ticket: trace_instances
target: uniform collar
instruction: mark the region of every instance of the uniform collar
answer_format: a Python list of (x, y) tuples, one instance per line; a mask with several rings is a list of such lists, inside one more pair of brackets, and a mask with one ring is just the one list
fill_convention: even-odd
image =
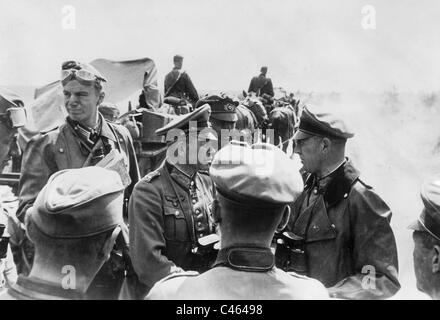
[(275, 264), (275, 257), (269, 248), (253, 246), (254, 245), (242, 245), (225, 248), (220, 250), (217, 256), (216, 262), (214, 263), (213, 267), (222, 266), (241, 271), (250, 272), (267, 272), (274, 268)]
[(81, 300), (85, 299), (85, 294), (79, 292), (75, 290), (69, 289), (64, 289), (59, 285), (52, 283), (33, 277), (25, 277), (19, 274), (16, 284), (11, 287), (11, 290), (16, 292), (21, 295), (23, 295), (31, 299), (44, 300)]
[(112, 141), (117, 142), (115, 135), (109, 124), (101, 114), (99, 112), (99, 116), (101, 120), (102, 125), (101, 128), (101, 136), (102, 136)]
[(191, 184), (195, 179), (197, 173), (197, 169), (193, 166), (188, 165), (184, 165), (178, 166), (179, 165), (174, 165), (168, 162), (165, 163), (167, 163), (170, 174), (171, 177), (175, 180), (181, 185), (186, 188), (190, 188)]
[[(328, 204), (329, 207), (334, 205), (344, 198), (346, 198), (353, 184), (359, 179), (360, 173), (353, 165), (351, 161), (347, 157), (345, 162), (329, 175), (325, 177), (326, 181), (324, 188), (324, 199)], [(315, 185), (316, 179), (316, 175), (310, 173), (306, 179), (304, 190), (311, 190)]]
[[(104, 137), (115, 142), (117, 141), (115, 136), (110, 126), (103, 116), (99, 113), (98, 112), (99, 121), (101, 125), (100, 126), (100, 136)], [(67, 117), (66, 121), (71, 125), (67, 127), (69, 127), (74, 131), (75, 131), (74, 127), (77, 123), (77, 122)]]

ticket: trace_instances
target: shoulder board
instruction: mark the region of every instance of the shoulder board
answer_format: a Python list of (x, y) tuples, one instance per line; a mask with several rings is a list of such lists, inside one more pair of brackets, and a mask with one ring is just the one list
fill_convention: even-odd
[(155, 177), (160, 176), (160, 174), (159, 170), (155, 170), (151, 172), (146, 175), (145, 175), (143, 179), (147, 182), (151, 182)]
[(46, 131), (40, 131), (40, 134), (44, 135), (48, 133), (59, 129), (60, 127), (58, 126), (56, 127)]
[(373, 189), (373, 187), (369, 185), (364, 182), (359, 178), (357, 179), (365, 188), (369, 189)]
[(180, 272), (175, 272), (162, 279), (161, 283), (162, 282), (163, 282), (173, 279), (181, 277), (194, 277), (199, 275), (199, 273), (195, 271), (184, 271)]
[(300, 279), (305, 280), (309, 280), (312, 279), (308, 277), (303, 275), (298, 274), (294, 272), (290, 271), (291, 272), (287, 272), (290, 276)]

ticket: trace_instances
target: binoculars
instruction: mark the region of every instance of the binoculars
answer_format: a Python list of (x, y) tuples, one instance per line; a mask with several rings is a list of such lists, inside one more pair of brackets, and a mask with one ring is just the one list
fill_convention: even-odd
[(286, 231), (284, 232), (275, 234), (274, 240), (276, 244), (276, 249), (275, 253), (276, 265), (280, 268), (287, 272), (292, 271), (301, 275), (307, 275), (308, 271), (308, 267), (306, 254), (305, 249), (305, 239), (302, 237), (297, 235), (290, 231)]

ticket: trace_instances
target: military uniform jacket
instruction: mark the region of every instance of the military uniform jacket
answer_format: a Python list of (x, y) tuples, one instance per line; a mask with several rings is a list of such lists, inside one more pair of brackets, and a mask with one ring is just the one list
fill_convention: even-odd
[[(194, 241), (213, 232), (211, 212), (213, 199), (213, 182), (207, 173), (196, 172), (188, 175), (165, 161), (160, 168), (144, 177), (135, 187), (129, 205), (130, 245), (130, 254), (134, 269), (141, 283), (151, 288), (154, 283), (168, 275), (178, 267), (187, 270), (205, 271), (209, 266), (209, 261), (199, 260), (200, 256), (192, 253)], [(197, 188), (197, 197), (190, 192), (191, 187)]]
[(58, 285), (51, 283), (32, 277), (24, 277), (20, 275), (18, 278), (17, 283), (10, 288), (0, 294), (0, 300), (82, 300), (87, 299), (85, 295), (73, 290), (67, 290)]
[[(26, 210), (32, 205), (39, 192), (47, 182), (50, 176), (54, 173), (61, 170), (85, 167), (94, 164), (89, 154), (85, 154), (80, 147), (79, 139), (75, 134), (74, 130), (67, 122), (59, 127), (49, 132), (40, 134), (31, 139), (27, 145), (23, 156), (19, 190), (19, 206), (17, 212), (17, 216), (23, 223)], [(139, 179), (139, 171), (131, 137), (127, 129), (122, 126), (108, 122), (100, 115), (102, 123), (101, 136), (107, 138), (112, 147), (116, 148), (121, 152), (124, 157), (131, 180), (131, 184), (127, 187), (125, 196), (127, 200), (135, 184)], [(99, 139), (92, 151), (102, 147), (102, 139)]]
[(293, 273), (289, 274), (275, 267), (273, 254), (269, 248), (265, 248), (246, 245), (239, 245), (220, 250), (213, 268), (200, 275), (193, 273), (174, 274), (155, 285), (150, 292), (146, 299), (187, 299), (202, 300), (206, 299), (219, 300), (238, 300), (250, 299), (255, 300), (266, 299), (328, 299), (327, 289), (318, 281)]
[(264, 94), (268, 94), (269, 96), (273, 97), (274, 95), (273, 87), (271, 79), (262, 74), (260, 74), (257, 78), (257, 76), (252, 78), (249, 87), (248, 92), (253, 92), (257, 93), (258, 97)]
[(174, 68), (173, 70), (166, 75), (164, 85), (165, 93), (165, 97), (170, 96), (181, 98), (187, 97), (192, 103), (196, 103), (199, 99), (198, 94), (193, 84), (191, 79), (187, 73)]
[[(308, 206), (304, 208), (303, 204), (306, 196), (315, 191), (312, 183), (314, 178), (310, 175), (306, 180), (304, 191), (293, 205), (291, 219), (287, 227), (295, 234), (305, 238), (305, 248), (306, 267), (305, 274), (322, 282), (329, 290), (332, 297), (355, 299), (382, 299), (392, 296), (400, 287), (398, 280), (398, 260), (395, 239), (390, 225), (391, 213), (390, 209), (380, 197), (367, 185), (359, 179), (359, 173), (348, 160), (344, 165), (335, 171), (325, 190), (316, 190), (316, 199)], [(293, 260), (290, 270), (295, 271), (297, 266)]]

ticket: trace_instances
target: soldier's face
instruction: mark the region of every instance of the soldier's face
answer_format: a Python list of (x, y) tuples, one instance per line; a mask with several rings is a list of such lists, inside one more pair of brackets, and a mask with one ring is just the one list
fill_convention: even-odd
[(295, 140), (295, 147), (294, 152), (298, 154), (303, 165), (305, 170), (310, 173), (314, 173), (318, 172), (321, 166), (322, 160), (322, 153), (321, 155), (322, 147), (322, 138), (314, 136), (306, 139)]
[(221, 130), (223, 129), (227, 130), (231, 130), (235, 129), (235, 122), (228, 121), (224, 121), (211, 118), (210, 121), (213, 129), (216, 133), (218, 138), (220, 142), (222, 137), (221, 134)]
[(435, 259), (435, 252), (434, 248), (430, 249), (425, 247), (424, 240), (424, 233), (416, 230), (413, 234), (414, 246), (413, 257), (414, 267), (417, 283), (417, 288), (421, 291), (430, 294), (436, 286), (438, 282), (437, 277), (438, 279), (438, 274), (434, 273), (433, 266), (433, 259)]
[(174, 64), (177, 69), (181, 69), (183, 65), (183, 60), (177, 60), (173, 62), (175, 63)]
[(80, 83), (76, 80), (72, 80), (64, 86), (64, 96), (65, 106), (70, 118), (83, 124), (89, 126), (93, 126), (97, 118), (97, 112), (98, 105), (103, 101), (104, 93), (97, 90), (93, 84)]

